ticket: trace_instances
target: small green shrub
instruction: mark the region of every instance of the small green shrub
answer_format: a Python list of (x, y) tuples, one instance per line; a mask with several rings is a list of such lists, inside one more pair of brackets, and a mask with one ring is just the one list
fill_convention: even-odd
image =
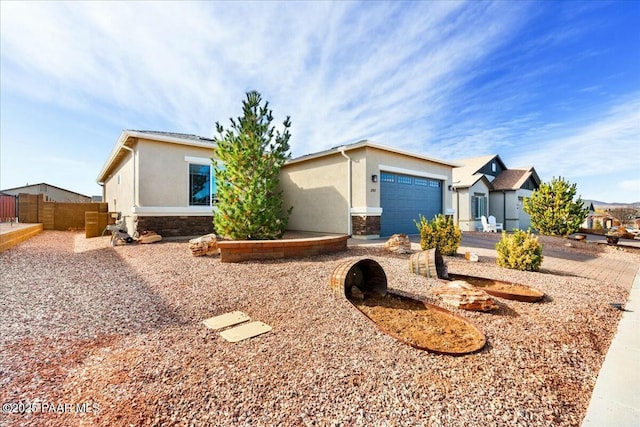
[(593, 225), (594, 230), (603, 230), (603, 226), (601, 221), (599, 220), (595, 220), (594, 227)]
[(530, 231), (525, 232), (521, 230), (516, 229), (509, 235), (503, 230), (501, 240), (496, 244), (497, 256), (497, 264), (503, 267), (525, 271), (538, 271), (543, 260), (542, 249), (543, 251), (543, 244), (539, 242), (537, 236), (532, 235)]
[(418, 222), (414, 220), (421, 237), (421, 246), (423, 250), (437, 248), (442, 255), (455, 255), (460, 244), (462, 236), (460, 229), (454, 225), (452, 219), (447, 219), (444, 215), (439, 214), (430, 222), (421, 214)]

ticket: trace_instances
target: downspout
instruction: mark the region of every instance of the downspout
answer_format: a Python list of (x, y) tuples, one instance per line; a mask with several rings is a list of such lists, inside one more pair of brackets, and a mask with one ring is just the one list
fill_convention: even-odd
[(136, 186), (136, 168), (135, 163), (136, 161), (135, 152), (132, 148), (128, 147), (123, 144), (122, 148), (132, 153), (133, 161), (133, 180), (132, 184), (133, 190), (132, 188), (133, 194), (133, 207), (137, 207)]
[(459, 199), (460, 195), (458, 191), (458, 188), (453, 184), (460, 183), (460, 181), (459, 180), (454, 182), (450, 185), (452, 193), (452, 197), (455, 196), (456, 203), (455, 214), (454, 212), (455, 221), (455, 225), (459, 227), (460, 227), (460, 201)]
[(102, 198), (102, 202), (106, 202), (106, 190), (104, 186), (104, 181), (99, 181), (101, 182), (97, 182), (99, 186), (103, 187), (102, 188), (101, 192)]
[(348, 169), (347, 180), (348, 178), (347, 187), (347, 201), (348, 209), (347, 214), (348, 212), (347, 221), (347, 232), (348, 236), (352, 236), (351, 206), (352, 192), (352, 163), (350, 157), (345, 154), (346, 147), (343, 146), (339, 148), (339, 150), (342, 156), (346, 158), (348, 162)]
[(504, 189), (503, 192), (503, 219), (504, 217), (503, 224), (503, 229), (506, 231), (508, 227), (507, 226), (506, 207), (506, 193)]

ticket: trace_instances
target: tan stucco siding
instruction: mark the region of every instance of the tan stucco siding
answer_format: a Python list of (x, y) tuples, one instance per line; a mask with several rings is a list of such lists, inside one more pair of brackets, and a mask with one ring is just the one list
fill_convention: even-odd
[(347, 185), (347, 161), (340, 153), (304, 162), (285, 165), (282, 169), (280, 175), (280, 186), (284, 193), (284, 207), (294, 206), (289, 220), (288, 229), (334, 233), (347, 233), (348, 220)]
[[(352, 165), (352, 183), (351, 206), (356, 208), (359, 207), (365, 207), (367, 202), (368, 181), (367, 180), (367, 165), (368, 161), (365, 148), (361, 148), (348, 151), (344, 153), (351, 159)], [(345, 181), (340, 185), (346, 185), (346, 172), (345, 175)], [(348, 161), (343, 157), (341, 156), (344, 162)]]
[(456, 209), (456, 213), (454, 216), (455, 222), (462, 231), (475, 231), (475, 220), (472, 218), (470, 188), (463, 188), (456, 191), (453, 196), (453, 201), (454, 209)]
[(210, 158), (214, 155), (212, 148), (191, 147), (148, 140), (140, 140), (137, 145), (138, 171), (139, 183), (138, 202), (141, 207), (153, 206), (164, 207), (188, 207), (189, 188), (189, 162), (184, 159), (190, 157), (202, 159), (202, 163), (211, 164)]
[(131, 216), (134, 203), (134, 194), (133, 187), (134, 183), (133, 168), (133, 158), (131, 153), (122, 160), (113, 171), (104, 183), (104, 190), (105, 198), (104, 202), (108, 203), (108, 210), (111, 212), (119, 212), (123, 215), (127, 216)]

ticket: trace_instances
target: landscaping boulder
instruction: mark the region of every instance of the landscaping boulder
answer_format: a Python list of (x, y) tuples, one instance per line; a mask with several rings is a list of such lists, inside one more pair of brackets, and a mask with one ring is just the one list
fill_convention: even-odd
[(140, 235), (138, 239), (137, 238), (138, 243), (144, 244), (153, 243), (162, 240), (162, 236), (153, 231), (143, 231)]
[(189, 240), (189, 248), (191, 251), (193, 256), (203, 256), (209, 254), (218, 254), (217, 242), (217, 238), (215, 234), (208, 234), (194, 239)]
[(406, 234), (393, 234), (388, 240), (385, 244), (385, 247), (388, 251), (401, 254), (406, 253), (411, 253), (411, 242)]
[(433, 289), (433, 293), (441, 298), (445, 303), (456, 307), (462, 309), (474, 311), (488, 311), (499, 308), (493, 300), (486, 292), (464, 281), (458, 280), (445, 282)]

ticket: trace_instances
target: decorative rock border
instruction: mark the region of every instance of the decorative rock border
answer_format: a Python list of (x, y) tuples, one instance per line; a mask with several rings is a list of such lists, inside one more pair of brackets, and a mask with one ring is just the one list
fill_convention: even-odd
[(279, 259), (284, 258), (299, 258), (328, 253), (340, 252), (347, 250), (347, 244), (348, 236), (342, 235), (340, 236), (328, 236), (307, 238), (268, 240), (238, 241), (218, 241), (217, 246), (220, 251), (221, 262), (239, 262), (251, 260)]

